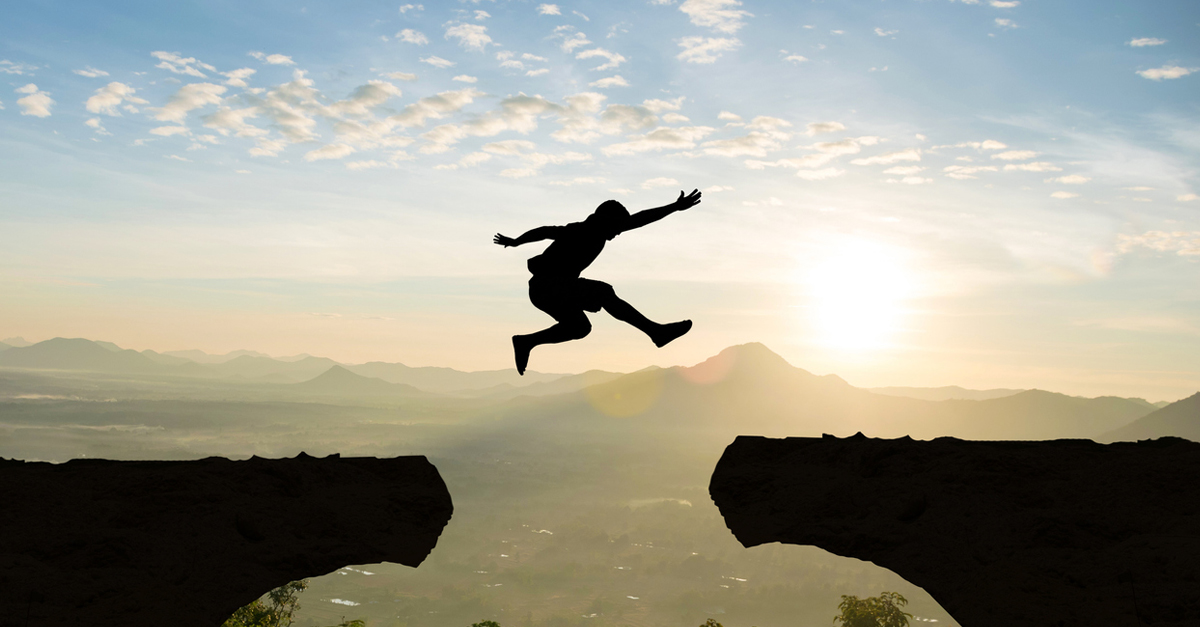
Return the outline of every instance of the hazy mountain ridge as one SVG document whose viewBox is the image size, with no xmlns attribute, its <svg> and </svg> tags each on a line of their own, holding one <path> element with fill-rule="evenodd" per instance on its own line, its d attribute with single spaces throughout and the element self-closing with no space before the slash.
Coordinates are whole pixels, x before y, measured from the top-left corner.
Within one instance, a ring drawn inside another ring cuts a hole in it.
<svg viewBox="0 0 1200 627">
<path fill-rule="evenodd" d="M 411 367 L 399 363 L 377 362 L 369 362 L 361 365 L 348 365 L 347 369 L 364 376 L 377 378 L 393 383 L 402 383 L 414 386 L 425 391 L 446 394 L 462 393 L 469 390 L 480 391 L 506 384 L 515 387 L 522 387 L 536 383 L 549 382 L 568 375 L 558 374 L 551 374 L 529 371 L 522 377 L 513 369 L 465 372 L 445 367 L 428 366 L 422 367 Z"/>
<path fill-rule="evenodd" d="M 410 385 L 387 382 L 381 379 L 359 375 L 340 365 L 335 365 L 313 379 L 293 385 L 293 387 L 303 393 L 320 395 L 358 397 L 405 397 L 410 398 L 434 396 Z"/>
<path fill-rule="evenodd" d="M 823 433 L 846 436 L 858 431 L 877 437 L 910 436 L 924 440 L 949 435 L 966 439 L 1028 439 L 1091 438 L 1135 421 L 1154 409 L 1142 403 L 1110 397 L 1083 399 L 1034 389 L 999 399 L 930 401 L 875 394 L 852 386 L 835 375 L 818 376 L 792 365 L 759 343 L 731 347 L 696 366 L 635 373 L 576 392 L 538 400 L 525 400 L 503 413 L 511 420 L 563 420 L 635 423 L 637 429 L 677 429 L 742 434 L 818 436 Z"/>
<path fill-rule="evenodd" d="M 1181 437 L 1200 442 L 1200 391 L 1198 393 L 1157 410 L 1129 424 L 1104 434 L 1098 439 L 1103 442 L 1124 441 L 1133 441 L 1171 436 Z"/>
<path fill-rule="evenodd" d="M 497 416 L 523 412 L 522 421 L 552 414 L 596 418 L 636 418 L 642 428 L 680 428 L 774 435 L 849 435 L 858 430 L 874 436 L 931 438 L 946 435 L 978 439 L 1049 439 L 1067 437 L 1097 438 L 1154 412 L 1155 406 L 1143 400 L 1108 397 L 1085 399 L 1033 389 L 981 400 L 933 400 L 891 395 L 897 391 L 960 396 L 965 393 L 998 394 L 1009 390 L 970 391 L 954 386 L 943 388 L 885 388 L 888 394 L 854 387 L 836 375 L 819 376 L 794 366 L 760 343 L 732 347 L 691 367 L 651 368 L 628 374 L 594 371 L 571 376 L 530 372 L 522 378 L 512 370 L 465 372 L 439 367 L 416 367 L 380 362 L 352 365 L 306 355 L 289 362 L 246 351 L 224 362 L 200 364 L 175 354 L 120 349 L 113 343 L 57 338 L 25 347 L 13 347 L 0 352 L 0 366 L 105 372 L 125 376 L 173 376 L 212 381 L 211 386 L 226 380 L 257 387 L 259 399 L 302 400 L 309 395 L 350 404 L 445 396 L 475 399 Z"/>
<path fill-rule="evenodd" d="M 557 380 L 568 375 L 527 372 L 523 378 L 513 370 L 466 372 L 440 367 L 411 367 L 400 364 L 374 362 L 358 365 L 342 364 L 332 359 L 304 354 L 278 359 L 253 351 L 235 351 L 217 357 L 197 350 L 158 352 L 150 350 L 138 351 L 123 349 L 110 342 L 73 338 L 55 338 L 42 342 L 0 350 L 0 367 L 69 370 L 122 374 L 150 374 L 235 379 L 255 382 L 293 384 L 309 380 L 336 366 L 342 366 L 358 374 L 397 384 L 412 385 L 428 392 L 445 394 L 478 395 L 480 390 L 506 384 L 514 388 Z"/>
<path fill-rule="evenodd" d="M 966 389 L 956 385 L 930 388 L 903 386 L 893 386 L 870 388 L 862 388 L 872 393 L 889 396 L 893 396 L 935 401 L 950 400 L 987 400 L 1015 395 L 1026 390 L 1001 388 L 981 390 Z"/>
<path fill-rule="evenodd" d="M 80 338 L 56 338 L 24 347 L 14 347 L 0 354 L 0 366 L 31 368 L 91 370 L 109 372 L 150 373 L 157 371 L 161 365 L 134 350 L 110 349 L 99 343 Z"/>
<path fill-rule="evenodd" d="M 244 355 L 270 358 L 270 356 L 256 351 L 240 350 L 233 351 L 222 355 L 212 355 L 196 349 L 190 349 L 188 350 L 166 351 L 162 354 L 204 364 L 218 364 L 223 363 Z"/>
</svg>

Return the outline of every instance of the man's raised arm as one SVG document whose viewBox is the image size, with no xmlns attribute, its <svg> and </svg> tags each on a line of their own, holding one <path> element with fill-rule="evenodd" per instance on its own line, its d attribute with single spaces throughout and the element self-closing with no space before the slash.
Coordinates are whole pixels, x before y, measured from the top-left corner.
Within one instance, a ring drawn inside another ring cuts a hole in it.
<svg viewBox="0 0 1200 627">
<path fill-rule="evenodd" d="M 554 226 L 545 226 L 535 228 L 514 239 L 498 233 L 494 236 L 493 243 L 507 247 L 520 245 L 547 239 L 553 239 L 560 227 Z"/>
<path fill-rule="evenodd" d="M 674 212 L 686 210 L 701 202 L 701 192 L 695 189 L 691 193 L 686 195 L 681 191 L 678 199 L 672 203 L 664 206 L 640 211 L 632 215 L 626 225 L 622 230 L 626 231 L 641 227 L 661 219 Z"/>
</svg>

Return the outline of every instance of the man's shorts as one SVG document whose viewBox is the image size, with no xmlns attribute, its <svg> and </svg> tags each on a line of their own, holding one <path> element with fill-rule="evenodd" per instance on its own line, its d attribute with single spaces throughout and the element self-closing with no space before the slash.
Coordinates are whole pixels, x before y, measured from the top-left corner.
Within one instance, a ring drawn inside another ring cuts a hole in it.
<svg viewBox="0 0 1200 627">
<path fill-rule="evenodd" d="M 558 321 L 564 321 L 570 318 L 576 318 L 584 311 L 596 313 L 600 311 L 604 303 L 614 295 L 612 286 L 604 282 L 582 278 L 572 278 L 564 279 L 533 276 L 529 282 L 529 298 L 533 305 Z"/>
</svg>

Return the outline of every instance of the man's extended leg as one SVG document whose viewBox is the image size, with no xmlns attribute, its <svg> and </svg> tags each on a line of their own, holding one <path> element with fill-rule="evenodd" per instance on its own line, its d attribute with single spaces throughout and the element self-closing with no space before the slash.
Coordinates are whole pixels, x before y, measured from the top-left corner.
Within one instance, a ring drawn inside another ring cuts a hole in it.
<svg viewBox="0 0 1200 627">
<path fill-rule="evenodd" d="M 658 347 L 662 347 L 688 332 L 693 324 L 688 320 L 665 324 L 659 324 L 648 319 L 627 302 L 617 297 L 614 290 L 606 284 L 602 284 L 608 289 L 603 290 L 603 299 L 600 304 L 607 312 L 615 318 L 631 325 L 648 335 Z"/>
<path fill-rule="evenodd" d="M 522 376 L 528 364 L 530 353 L 534 347 L 544 344 L 551 344 L 560 343 L 585 337 L 590 333 L 591 325 L 585 314 L 579 312 L 578 316 L 572 316 L 546 329 L 527 335 L 514 335 L 512 339 L 517 370 Z"/>
</svg>

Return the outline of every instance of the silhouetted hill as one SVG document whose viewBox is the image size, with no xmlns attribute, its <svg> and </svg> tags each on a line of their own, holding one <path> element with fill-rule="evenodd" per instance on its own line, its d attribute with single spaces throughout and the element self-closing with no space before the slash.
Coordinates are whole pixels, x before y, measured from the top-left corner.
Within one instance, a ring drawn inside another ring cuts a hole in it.
<svg viewBox="0 0 1200 627">
<path fill-rule="evenodd" d="M 160 370 L 160 365 L 134 350 L 112 350 L 90 340 L 80 339 L 55 338 L 25 347 L 15 347 L 0 353 L 0 366 L 72 370 L 121 373 L 150 373 Z"/>
<path fill-rule="evenodd" d="M 882 395 L 903 397 L 934 401 L 951 400 L 986 400 L 1014 395 L 1024 391 L 1017 389 L 999 389 L 977 390 L 963 388 L 959 386 L 947 386 L 932 388 L 889 386 L 890 387 L 864 388 L 869 392 Z"/>
<path fill-rule="evenodd" d="M 11 348 L 13 347 L 9 345 L 2 342 L 0 342 L 0 352 L 2 352 Z"/>
<path fill-rule="evenodd" d="M 464 393 L 486 389 L 505 384 L 520 388 L 534 383 L 552 381 L 566 375 L 559 374 L 548 374 L 529 371 L 522 377 L 513 369 L 486 371 L 466 372 L 444 367 L 411 367 L 399 363 L 369 362 L 364 364 L 345 366 L 353 372 L 368 377 L 378 378 L 391 383 L 400 383 L 410 385 L 426 391 L 445 394 Z"/>
<path fill-rule="evenodd" d="M 310 380 L 296 384 L 294 388 L 304 393 L 331 396 L 352 397 L 427 397 L 429 394 L 409 385 L 390 383 L 377 378 L 365 377 L 354 373 L 340 365 L 334 365 L 325 372 Z"/>
<path fill-rule="evenodd" d="M 1153 408 L 1120 398 L 1084 399 L 1034 390 L 1003 398 L 978 401 L 960 400 L 930 401 L 881 395 L 855 388 L 835 375 L 818 376 L 793 366 L 759 343 L 732 347 L 696 366 L 642 371 L 572 393 L 544 399 L 526 399 L 513 408 L 513 417 L 522 412 L 548 420 L 617 418 L 638 428 L 702 431 L 719 434 L 806 435 L 863 433 L 884 437 L 910 436 L 924 440 L 947 435 L 975 439 L 1042 439 L 1094 437 L 1147 415 Z"/>
<path fill-rule="evenodd" d="M 1200 442 L 1200 392 L 1189 397 L 1168 405 L 1143 417 L 1128 425 L 1104 434 L 1101 440 L 1106 442 L 1121 441 L 1132 441 L 1172 436 L 1184 438 L 1194 441 Z"/>
</svg>

